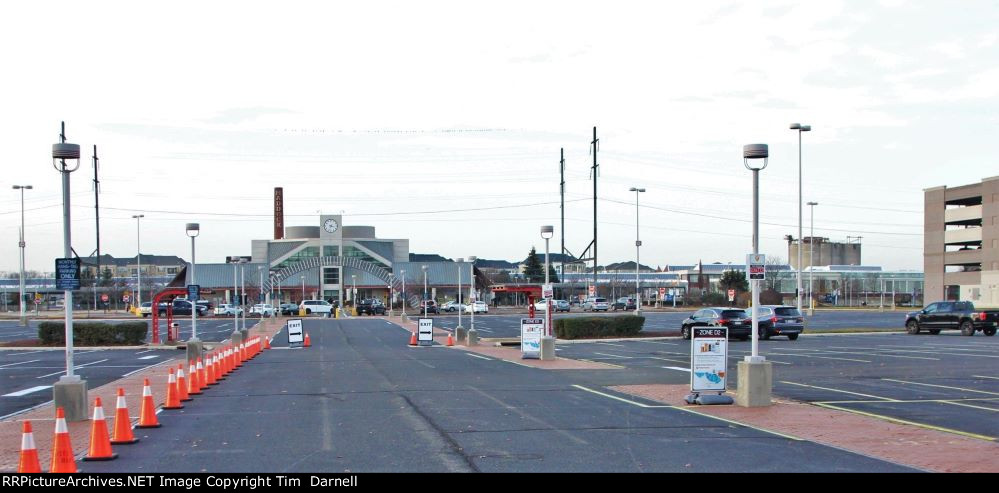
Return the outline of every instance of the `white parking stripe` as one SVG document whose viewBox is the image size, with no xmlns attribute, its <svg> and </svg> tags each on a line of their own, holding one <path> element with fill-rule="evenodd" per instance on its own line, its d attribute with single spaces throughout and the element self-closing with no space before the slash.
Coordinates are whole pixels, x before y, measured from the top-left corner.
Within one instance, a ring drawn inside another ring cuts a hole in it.
<svg viewBox="0 0 999 493">
<path fill-rule="evenodd" d="M 36 362 L 41 360 L 36 359 L 32 360 L 19 362 L 0 365 L 0 368 L 4 368 L 12 366 L 30 363 Z"/>
<path fill-rule="evenodd" d="M 150 356 L 145 356 L 137 358 L 140 360 L 146 360 L 156 358 L 159 356 L 157 355 L 148 355 Z"/>
<path fill-rule="evenodd" d="M 3 395 L 3 397 L 18 397 L 22 396 L 39 391 L 47 389 L 53 387 L 50 385 L 46 385 L 44 386 L 39 386 L 33 387 L 19 391 L 6 394 Z"/>
<path fill-rule="evenodd" d="M 669 366 L 662 366 L 661 368 L 674 370 L 688 372 L 686 373 L 690 373 L 691 370 L 688 368 Z"/>
<path fill-rule="evenodd" d="M 80 365 L 76 365 L 74 369 L 79 369 L 88 366 L 96 364 L 103 362 L 108 361 L 108 359 L 103 359 L 97 361 Z M 59 374 L 64 373 L 65 370 L 60 371 L 36 377 L 36 379 L 44 378 Z"/>
</svg>

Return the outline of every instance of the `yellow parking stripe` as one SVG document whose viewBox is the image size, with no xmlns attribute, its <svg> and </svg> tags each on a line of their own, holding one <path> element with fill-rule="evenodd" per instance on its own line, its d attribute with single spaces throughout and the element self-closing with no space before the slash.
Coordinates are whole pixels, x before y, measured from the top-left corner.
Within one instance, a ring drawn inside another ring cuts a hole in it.
<svg viewBox="0 0 999 493">
<path fill-rule="evenodd" d="M 779 381 L 782 383 L 799 386 L 825 390 L 835 392 L 874 398 L 884 402 L 897 402 L 895 399 L 873 395 L 825 387 L 804 384 L 788 381 Z"/>
<path fill-rule="evenodd" d="M 947 386 L 935 384 L 931 384 L 915 382 L 900 380 L 884 378 L 881 380 L 907 384 L 918 385 L 923 386 L 943 388 L 947 389 L 965 391 L 969 392 L 980 393 L 990 395 L 995 395 L 999 396 L 999 393 L 970 389 L 959 387 Z"/>
<path fill-rule="evenodd" d="M 998 439 L 994 437 L 972 433 L 921 423 L 899 419 L 887 416 L 861 411 L 839 406 L 816 402 L 812 404 L 814 405 L 825 408 L 838 410 L 866 416 L 892 422 L 953 434 L 988 441 L 994 442 Z"/>
</svg>

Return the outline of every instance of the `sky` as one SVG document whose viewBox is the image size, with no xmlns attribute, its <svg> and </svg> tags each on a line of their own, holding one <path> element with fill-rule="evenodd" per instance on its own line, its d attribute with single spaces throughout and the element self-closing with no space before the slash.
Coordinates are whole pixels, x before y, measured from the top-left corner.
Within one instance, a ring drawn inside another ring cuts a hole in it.
<svg viewBox="0 0 999 493">
<path fill-rule="evenodd" d="M 923 189 L 963 185 L 997 175 L 999 100 L 999 3 L 988 1 L 825 1 L 724 2 L 220 2 L 7 2 L 1 7 L 0 160 L 7 193 L 0 196 L 0 270 L 17 270 L 21 196 L 10 185 L 33 185 L 25 194 L 26 268 L 48 272 L 63 252 L 61 179 L 51 164 L 50 149 L 64 120 L 69 142 L 80 144 L 85 156 L 71 178 L 72 243 L 79 256 L 95 251 L 92 149 L 96 145 L 100 160 L 101 252 L 133 257 L 138 247 L 136 214 L 142 214 L 139 238 L 142 253 L 191 257 L 184 223 L 200 222 L 197 262 L 222 262 L 227 255 L 250 255 L 250 240 L 272 237 L 272 188 L 284 187 L 287 225 L 318 225 L 318 213 L 343 213 L 345 225 L 375 225 L 378 237 L 410 239 L 410 252 L 510 260 L 522 259 L 533 245 L 543 252 L 540 225 L 556 225 L 551 251 L 558 252 L 563 234 L 568 251 L 579 256 L 593 237 L 592 131 L 597 126 L 599 263 L 634 260 L 636 195 L 629 187 L 643 187 L 638 209 L 642 264 L 741 263 L 752 249 L 752 177 L 740 157 L 743 144 L 768 143 L 771 157 L 760 175 L 760 252 L 787 258 L 786 234 L 798 235 L 798 133 L 787 128 L 793 121 L 813 126 L 801 139 L 804 202 L 815 201 L 815 234 L 838 242 L 862 236 L 864 264 L 893 269 L 922 269 Z M 559 230 L 559 150 L 566 154 L 566 227 Z M 804 207 L 804 236 L 810 235 L 810 213 Z"/>
</svg>

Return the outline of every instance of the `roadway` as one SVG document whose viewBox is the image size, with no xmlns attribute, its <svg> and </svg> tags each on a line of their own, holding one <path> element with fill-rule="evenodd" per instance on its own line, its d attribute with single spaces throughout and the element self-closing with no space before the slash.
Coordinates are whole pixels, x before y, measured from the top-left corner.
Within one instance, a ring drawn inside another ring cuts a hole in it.
<svg viewBox="0 0 999 493">
<path fill-rule="evenodd" d="M 307 319 L 304 323 L 314 346 L 308 349 L 282 349 L 286 337 L 277 337 L 273 351 L 268 351 L 181 410 L 160 412 L 161 429 L 138 430 L 143 440 L 120 450 L 117 461 L 80 463 L 82 472 L 156 471 L 161 472 L 200 471 L 227 472 L 270 471 L 534 472 L 679 471 L 707 472 L 910 471 L 906 467 L 806 441 L 797 440 L 639 399 L 622 400 L 581 373 L 541 370 L 462 351 L 438 347 L 408 347 L 409 332 L 382 319 Z"/>
</svg>

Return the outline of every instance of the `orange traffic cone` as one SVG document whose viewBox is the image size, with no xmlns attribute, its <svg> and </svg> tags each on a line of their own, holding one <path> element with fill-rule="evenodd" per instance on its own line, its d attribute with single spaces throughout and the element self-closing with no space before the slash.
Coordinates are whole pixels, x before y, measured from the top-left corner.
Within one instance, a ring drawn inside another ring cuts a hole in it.
<svg viewBox="0 0 999 493">
<path fill-rule="evenodd" d="M 247 360 L 246 355 L 245 344 L 241 342 L 238 347 L 236 357 L 237 366 L 241 366 Z"/>
<path fill-rule="evenodd" d="M 309 335 L 306 331 L 304 339 L 304 347 L 311 347 L 311 340 Z"/>
<path fill-rule="evenodd" d="M 183 369 L 183 363 L 179 364 L 176 372 L 178 396 L 180 402 L 187 402 L 192 400 L 188 393 L 188 386 L 184 370 Z"/>
<path fill-rule="evenodd" d="M 264 337 L 264 349 L 267 350 L 271 349 L 270 338 L 268 337 Z"/>
<path fill-rule="evenodd" d="M 26 420 L 23 423 L 22 442 L 19 463 L 17 473 L 41 473 L 39 458 L 33 435 L 32 427 L 30 421 Z"/>
<path fill-rule="evenodd" d="M 416 332 L 412 332 L 409 344 L 410 346 L 414 346 L 418 345 Z"/>
<path fill-rule="evenodd" d="M 202 395 L 201 386 L 199 380 L 199 376 L 196 364 L 192 359 L 189 363 L 188 381 L 189 389 L 188 391 L 189 395 Z"/>
<path fill-rule="evenodd" d="M 131 425 L 131 420 L 126 403 L 124 389 L 119 387 L 117 393 L 116 411 L 114 425 L 114 433 L 110 443 L 115 444 L 130 444 L 139 441 L 134 436 Z"/>
<path fill-rule="evenodd" d="M 217 383 L 215 376 L 215 368 L 214 359 L 213 355 L 210 354 L 206 356 L 205 364 L 206 374 L 206 378 L 205 385 L 216 385 Z"/>
<path fill-rule="evenodd" d="M 178 385 L 173 368 L 169 368 L 166 397 L 166 402 L 162 409 L 182 409 L 184 406 L 180 403 L 179 394 L 177 387 Z"/>
<path fill-rule="evenodd" d="M 111 443 L 106 421 L 100 397 L 97 397 L 95 400 L 90 441 L 89 453 L 82 459 L 86 461 L 102 461 L 115 459 L 119 456 L 112 451 Z"/>
<path fill-rule="evenodd" d="M 200 388 L 204 390 L 207 386 L 207 373 L 206 369 L 203 365 L 202 359 L 198 357 L 197 362 L 198 380 Z"/>
<path fill-rule="evenodd" d="M 64 411 L 62 407 L 58 407 L 56 413 L 55 431 L 53 438 L 53 446 L 50 465 L 50 473 L 76 473 L 77 469 L 72 448 L 70 437 L 65 419 Z"/>
<path fill-rule="evenodd" d="M 446 345 L 449 346 L 454 346 L 454 341 L 452 333 L 449 332 L 448 335 Z"/>
<path fill-rule="evenodd" d="M 215 379 L 217 384 L 219 380 L 220 381 L 225 379 L 225 374 L 224 361 L 222 357 L 220 352 L 213 353 L 213 361 L 215 369 Z"/>
<path fill-rule="evenodd" d="M 144 378 L 144 382 L 142 400 L 140 407 L 140 420 L 136 428 L 157 428 L 161 426 L 156 415 L 156 408 L 148 378 Z"/>
</svg>

